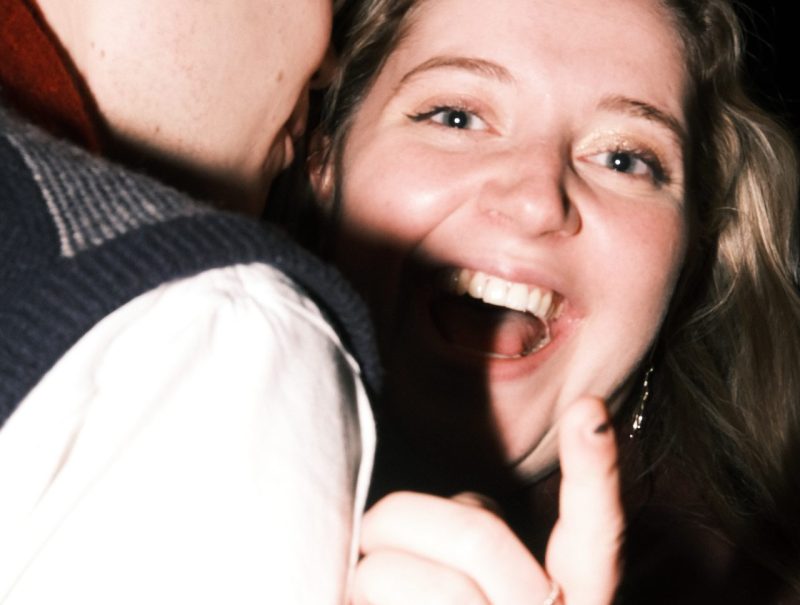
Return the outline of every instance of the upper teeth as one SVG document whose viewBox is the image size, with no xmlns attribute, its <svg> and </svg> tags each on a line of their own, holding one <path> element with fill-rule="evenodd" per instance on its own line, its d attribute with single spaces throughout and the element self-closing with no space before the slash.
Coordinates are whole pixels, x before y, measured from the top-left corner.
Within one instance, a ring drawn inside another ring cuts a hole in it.
<svg viewBox="0 0 800 605">
<path fill-rule="evenodd" d="M 453 269 L 447 272 L 444 282 L 447 290 L 458 295 L 465 294 L 493 305 L 505 307 L 518 311 L 528 312 L 545 322 L 556 314 L 556 302 L 553 291 L 523 284 L 508 281 L 498 277 L 491 276 L 479 271 L 475 272 L 467 269 Z"/>
</svg>

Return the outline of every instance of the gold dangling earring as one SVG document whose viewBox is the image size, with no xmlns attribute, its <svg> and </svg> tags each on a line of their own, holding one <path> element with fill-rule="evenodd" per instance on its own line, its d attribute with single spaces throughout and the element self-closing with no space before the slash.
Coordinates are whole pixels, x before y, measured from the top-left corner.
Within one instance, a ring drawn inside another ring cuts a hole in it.
<svg viewBox="0 0 800 605">
<path fill-rule="evenodd" d="M 645 373 L 642 385 L 642 392 L 640 400 L 635 411 L 629 437 L 632 439 L 642 431 L 644 420 L 645 407 L 650 395 L 650 382 L 654 367 L 650 366 Z"/>
</svg>

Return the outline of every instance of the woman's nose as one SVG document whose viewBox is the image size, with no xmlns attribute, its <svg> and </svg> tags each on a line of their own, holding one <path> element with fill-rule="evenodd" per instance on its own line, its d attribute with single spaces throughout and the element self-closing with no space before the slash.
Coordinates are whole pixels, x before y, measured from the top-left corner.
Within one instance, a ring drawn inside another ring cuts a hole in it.
<svg viewBox="0 0 800 605">
<path fill-rule="evenodd" d="M 545 162 L 528 162 L 524 165 L 507 159 L 498 163 L 498 169 L 495 176 L 486 182 L 479 203 L 482 212 L 494 219 L 504 220 L 529 236 L 538 236 L 551 234 L 564 236 L 576 234 L 580 228 L 580 216 L 577 208 L 568 194 L 565 184 L 566 167 L 564 163 L 556 160 Z"/>
</svg>

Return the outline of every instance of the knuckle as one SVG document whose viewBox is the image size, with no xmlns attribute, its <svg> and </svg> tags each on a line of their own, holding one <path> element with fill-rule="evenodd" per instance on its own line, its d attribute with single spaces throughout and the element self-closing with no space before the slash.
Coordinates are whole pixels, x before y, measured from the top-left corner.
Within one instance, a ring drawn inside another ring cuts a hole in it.
<svg viewBox="0 0 800 605">
<path fill-rule="evenodd" d="M 462 511 L 462 517 L 460 521 L 463 529 L 460 536 L 460 548 L 463 554 L 471 559 L 480 559 L 495 553 L 504 546 L 507 539 L 507 529 L 503 521 L 488 509 L 469 508 Z"/>
<path fill-rule="evenodd" d="M 382 498 L 368 509 L 365 513 L 362 520 L 362 530 L 364 536 L 369 536 L 375 528 L 380 528 L 385 523 L 390 520 L 395 516 L 405 507 L 409 497 L 407 493 L 403 492 L 394 492 Z"/>
<path fill-rule="evenodd" d="M 377 502 L 367 511 L 366 515 L 374 517 L 379 517 L 393 512 L 406 506 L 408 502 L 413 497 L 412 493 L 399 491 L 390 493 L 382 498 Z"/>
</svg>

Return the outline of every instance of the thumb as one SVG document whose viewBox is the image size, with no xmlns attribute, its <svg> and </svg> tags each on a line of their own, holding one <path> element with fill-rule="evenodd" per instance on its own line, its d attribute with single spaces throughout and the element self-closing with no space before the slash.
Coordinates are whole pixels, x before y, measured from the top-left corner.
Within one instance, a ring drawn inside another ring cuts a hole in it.
<svg viewBox="0 0 800 605">
<path fill-rule="evenodd" d="M 571 605 L 608 605 L 612 601 L 619 578 L 619 561 L 621 540 L 624 529 L 624 517 L 620 497 L 619 474 L 616 443 L 603 402 L 595 398 L 582 398 L 568 408 L 560 421 L 559 434 L 559 451 L 562 474 L 559 508 L 559 519 L 550 540 L 546 557 L 548 573 L 561 585 L 565 602 Z"/>
</svg>

